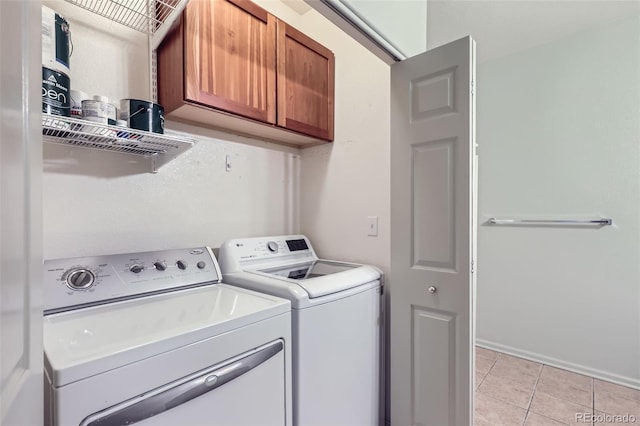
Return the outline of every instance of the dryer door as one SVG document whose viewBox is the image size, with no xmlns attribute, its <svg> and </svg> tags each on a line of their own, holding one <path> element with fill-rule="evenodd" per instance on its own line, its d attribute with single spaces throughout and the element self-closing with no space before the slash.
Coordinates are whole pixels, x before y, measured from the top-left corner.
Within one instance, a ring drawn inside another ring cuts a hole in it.
<svg viewBox="0 0 640 426">
<path fill-rule="evenodd" d="M 221 424 L 222 425 L 285 425 L 284 352 L 284 341 L 278 340 L 218 364 L 158 388 L 86 417 L 79 426 L 110 426 L 135 424 L 160 426 Z"/>
</svg>

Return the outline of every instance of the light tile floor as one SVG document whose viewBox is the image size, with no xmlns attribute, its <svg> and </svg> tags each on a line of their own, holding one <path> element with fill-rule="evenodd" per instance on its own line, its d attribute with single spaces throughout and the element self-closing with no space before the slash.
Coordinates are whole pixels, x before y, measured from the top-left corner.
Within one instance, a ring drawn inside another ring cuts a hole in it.
<svg viewBox="0 0 640 426">
<path fill-rule="evenodd" d="M 475 426 L 517 426 L 592 425 L 620 425 L 625 424 L 640 425 L 640 391 L 538 363 L 482 348 L 476 346 Z"/>
</svg>

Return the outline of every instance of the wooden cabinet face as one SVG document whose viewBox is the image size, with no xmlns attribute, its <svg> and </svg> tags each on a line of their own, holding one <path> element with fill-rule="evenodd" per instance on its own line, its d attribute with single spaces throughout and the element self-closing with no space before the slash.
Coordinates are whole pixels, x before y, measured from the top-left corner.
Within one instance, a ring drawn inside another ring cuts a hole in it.
<svg viewBox="0 0 640 426">
<path fill-rule="evenodd" d="M 276 79 L 275 75 L 276 57 L 276 21 L 273 16 L 249 1 L 237 0 L 191 0 L 186 7 L 185 21 L 185 99 L 194 102 L 269 123 L 275 123 L 276 115 L 275 111 Z"/>
<path fill-rule="evenodd" d="M 278 31 L 277 35 L 278 43 L 278 125 L 299 132 L 327 140 L 333 140 L 334 114 L 334 74 L 335 62 L 333 53 L 324 47 L 282 21 L 278 21 Z"/>
<path fill-rule="evenodd" d="M 331 51 L 273 16 L 249 0 L 190 0 L 176 28 L 172 29 L 158 49 L 158 100 L 169 118 L 237 132 L 291 145 L 316 144 L 321 140 L 332 141 L 334 132 L 334 57 Z"/>
</svg>

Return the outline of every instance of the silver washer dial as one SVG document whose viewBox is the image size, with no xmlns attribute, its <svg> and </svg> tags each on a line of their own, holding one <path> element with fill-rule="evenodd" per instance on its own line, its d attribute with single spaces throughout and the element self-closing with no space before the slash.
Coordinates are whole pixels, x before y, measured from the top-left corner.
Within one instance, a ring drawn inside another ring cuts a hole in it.
<svg viewBox="0 0 640 426">
<path fill-rule="evenodd" d="M 92 286 L 95 282 L 95 274 L 91 271 L 87 269 L 82 268 L 78 268 L 67 271 L 65 280 L 68 287 L 74 290 L 81 290 L 86 289 Z"/>
</svg>

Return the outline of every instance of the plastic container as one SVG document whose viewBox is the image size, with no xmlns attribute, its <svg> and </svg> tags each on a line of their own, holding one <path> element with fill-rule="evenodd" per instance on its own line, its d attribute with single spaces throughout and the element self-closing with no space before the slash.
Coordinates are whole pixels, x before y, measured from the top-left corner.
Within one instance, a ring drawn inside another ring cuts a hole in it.
<svg viewBox="0 0 640 426">
<path fill-rule="evenodd" d="M 70 92 L 70 96 L 71 100 L 70 109 L 71 117 L 78 118 L 82 118 L 82 101 L 90 99 L 88 94 L 82 91 L 72 89 Z"/>
<path fill-rule="evenodd" d="M 116 107 L 112 104 L 99 100 L 94 100 L 98 96 L 94 96 L 94 99 L 83 100 L 82 103 L 82 117 L 87 120 L 103 124 L 109 124 L 116 125 Z"/>
</svg>

